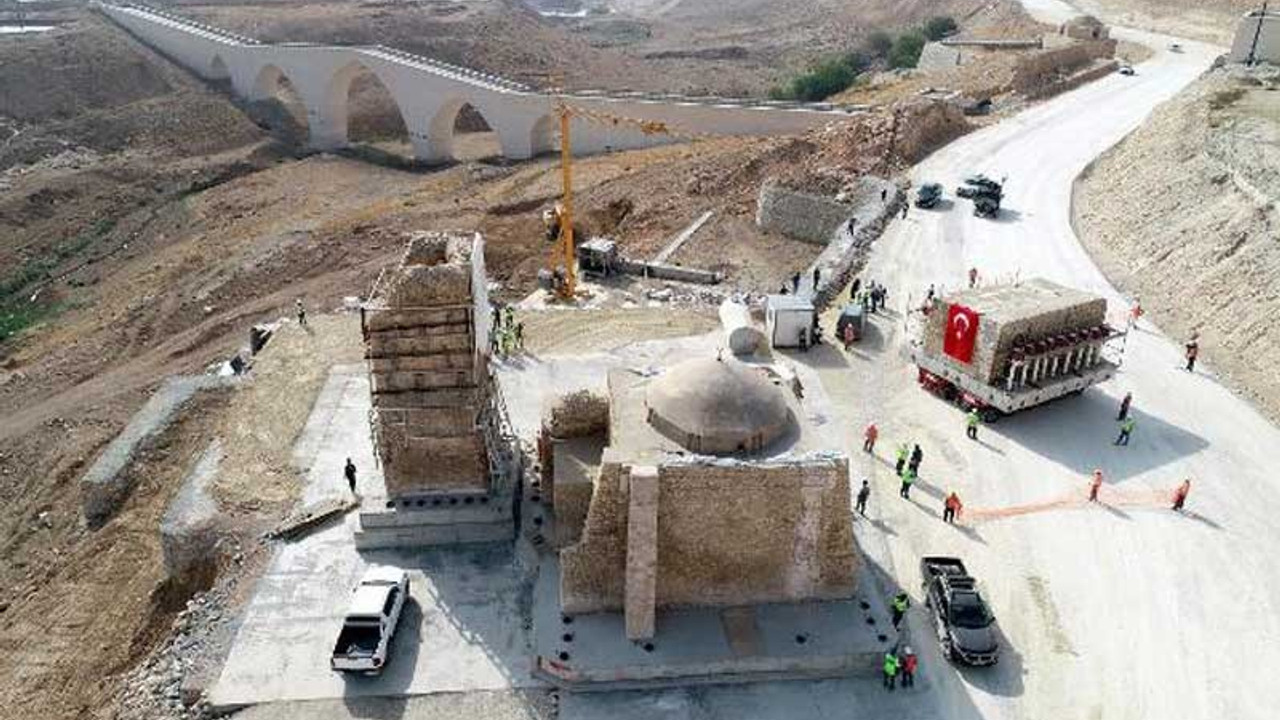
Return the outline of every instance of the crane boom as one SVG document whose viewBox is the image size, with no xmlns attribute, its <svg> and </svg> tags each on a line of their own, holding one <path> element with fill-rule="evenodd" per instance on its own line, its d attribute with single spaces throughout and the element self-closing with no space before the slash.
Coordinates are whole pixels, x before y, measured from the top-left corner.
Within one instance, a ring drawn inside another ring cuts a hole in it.
<svg viewBox="0 0 1280 720">
<path fill-rule="evenodd" d="M 561 104 L 558 108 L 560 127 L 562 182 L 562 210 L 560 216 L 560 236 L 565 265 L 565 280 L 561 293 L 567 299 L 571 299 L 576 291 L 576 265 L 573 220 L 572 174 L 570 129 L 572 112 L 567 105 Z"/>
<path fill-rule="evenodd" d="M 571 121 L 575 116 L 588 121 L 608 125 L 627 124 L 638 128 L 644 135 L 676 135 L 665 122 L 624 117 L 598 111 L 572 107 L 562 101 L 557 104 L 555 111 L 559 118 L 562 185 L 562 197 L 559 216 L 559 243 L 552 257 L 552 270 L 559 263 L 557 255 L 562 257 L 565 266 L 564 281 L 556 288 L 562 299 L 572 299 L 576 292 L 577 277 L 573 219 L 572 162 Z"/>
</svg>

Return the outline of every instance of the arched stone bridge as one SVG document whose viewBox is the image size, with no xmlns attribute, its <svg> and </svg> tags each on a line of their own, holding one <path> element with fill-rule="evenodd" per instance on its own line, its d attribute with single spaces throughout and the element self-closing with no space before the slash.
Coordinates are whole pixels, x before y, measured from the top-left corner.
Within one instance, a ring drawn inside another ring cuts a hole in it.
<svg viewBox="0 0 1280 720">
<path fill-rule="evenodd" d="M 348 97 L 352 80 L 365 70 L 373 73 L 391 94 L 406 126 L 416 159 L 429 163 L 453 159 L 454 121 L 465 104 L 474 107 L 498 135 L 504 157 L 523 160 L 558 148 L 559 130 L 554 110 L 558 101 L 600 115 L 665 122 L 678 136 L 779 135 L 796 134 L 852 115 L 862 109 L 819 104 L 805 104 L 637 94 L 578 93 L 563 95 L 546 93 L 503 78 L 381 46 L 348 47 L 311 44 L 267 44 L 157 9 L 135 4 L 95 3 L 98 9 L 143 42 L 207 80 L 228 81 L 235 95 L 252 102 L 274 98 L 280 79 L 286 77 L 306 109 L 311 149 L 334 150 L 348 145 Z M 627 123 L 609 125 L 579 118 L 572 120 L 571 140 L 574 154 L 643 147 L 671 141 L 673 137 L 646 135 Z"/>
</svg>

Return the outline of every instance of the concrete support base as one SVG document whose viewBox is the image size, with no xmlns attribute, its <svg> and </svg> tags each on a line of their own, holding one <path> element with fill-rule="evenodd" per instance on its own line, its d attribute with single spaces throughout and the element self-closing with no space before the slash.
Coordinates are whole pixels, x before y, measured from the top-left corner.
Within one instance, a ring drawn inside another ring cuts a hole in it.
<svg viewBox="0 0 1280 720">
<path fill-rule="evenodd" d="M 354 533 L 355 548 L 362 550 L 401 547 L 507 542 L 514 538 L 514 526 L 511 497 L 471 494 L 421 498 L 424 506 L 411 509 L 394 508 L 360 511 Z"/>
<path fill-rule="evenodd" d="M 631 628 L 632 618 L 618 611 L 564 616 L 559 600 L 559 566 L 555 552 L 543 552 L 534 593 L 535 677 L 574 692 L 650 689 L 703 685 L 878 676 L 881 658 L 889 647 L 906 639 L 892 629 L 888 611 L 878 599 L 882 594 L 871 580 L 863 577 L 853 600 L 768 604 L 727 608 L 687 608 L 658 611 L 656 631 L 650 639 L 632 640 L 624 636 Z"/>
</svg>

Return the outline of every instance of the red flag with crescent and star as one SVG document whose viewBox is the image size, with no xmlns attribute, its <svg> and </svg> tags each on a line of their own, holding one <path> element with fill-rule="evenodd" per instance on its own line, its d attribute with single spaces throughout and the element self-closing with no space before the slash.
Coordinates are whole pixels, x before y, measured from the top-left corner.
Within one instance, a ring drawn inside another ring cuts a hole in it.
<svg viewBox="0 0 1280 720">
<path fill-rule="evenodd" d="M 970 308 L 953 303 L 949 308 L 947 320 L 946 333 L 944 340 L 944 353 L 960 362 L 967 364 L 971 362 L 978 331 L 979 315 Z"/>
</svg>

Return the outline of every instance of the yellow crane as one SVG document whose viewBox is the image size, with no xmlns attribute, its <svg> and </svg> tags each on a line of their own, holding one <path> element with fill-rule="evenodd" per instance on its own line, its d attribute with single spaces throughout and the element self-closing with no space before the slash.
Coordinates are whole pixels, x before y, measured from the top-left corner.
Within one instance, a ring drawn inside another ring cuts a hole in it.
<svg viewBox="0 0 1280 720">
<path fill-rule="evenodd" d="M 573 222 L 572 157 L 571 129 L 572 119 L 577 117 L 604 125 L 624 124 L 636 127 L 646 135 L 673 134 L 669 127 L 661 121 L 633 119 L 567 105 L 563 97 L 556 103 L 555 112 L 559 119 L 562 185 L 562 197 L 558 216 L 559 232 L 557 247 L 550 260 L 553 276 L 558 262 L 562 260 L 565 268 L 563 281 L 554 285 L 561 299 L 571 299 L 575 296 L 577 279 Z"/>
</svg>

